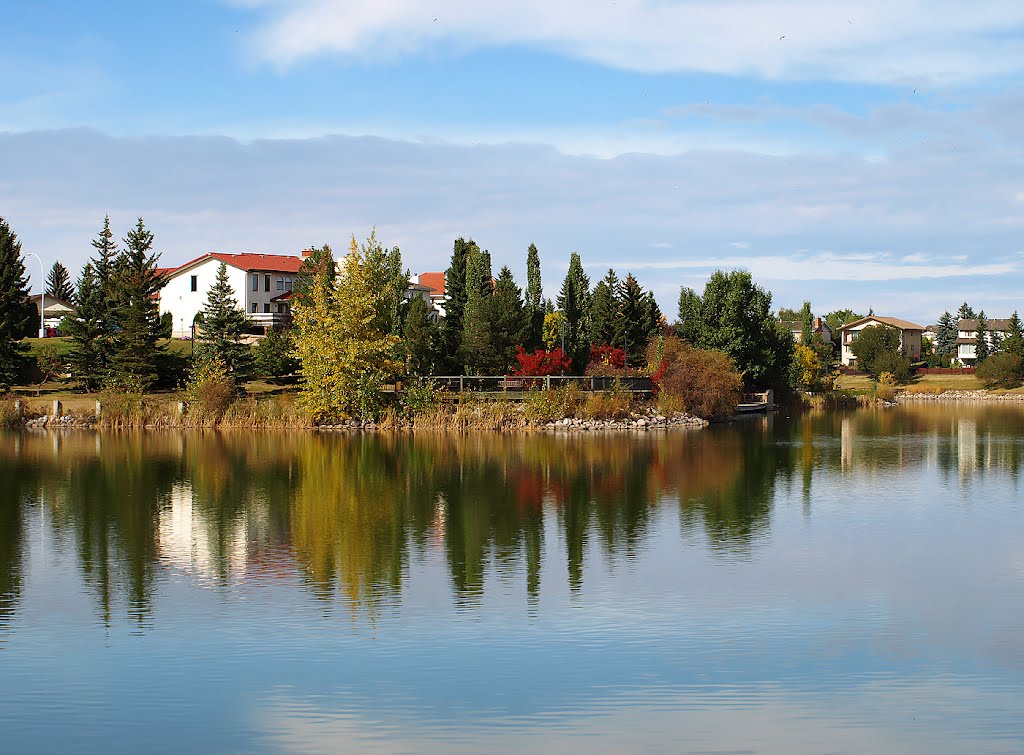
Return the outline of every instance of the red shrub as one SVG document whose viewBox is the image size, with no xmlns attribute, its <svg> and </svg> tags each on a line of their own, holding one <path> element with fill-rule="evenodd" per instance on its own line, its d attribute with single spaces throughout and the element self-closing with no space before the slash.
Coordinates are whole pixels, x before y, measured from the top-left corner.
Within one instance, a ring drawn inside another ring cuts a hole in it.
<svg viewBox="0 0 1024 755">
<path fill-rule="evenodd" d="M 518 376 L 544 376 L 561 374 L 571 369 L 571 360 L 559 347 L 551 351 L 539 350 L 531 354 L 526 353 L 522 347 L 517 347 L 516 359 L 521 367 L 513 373 Z"/>
</svg>

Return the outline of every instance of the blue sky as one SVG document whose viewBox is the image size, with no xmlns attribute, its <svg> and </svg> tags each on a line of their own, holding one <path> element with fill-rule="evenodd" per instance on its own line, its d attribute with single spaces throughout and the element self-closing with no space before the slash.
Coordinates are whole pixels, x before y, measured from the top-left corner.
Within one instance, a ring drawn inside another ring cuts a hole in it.
<svg viewBox="0 0 1024 755">
<path fill-rule="evenodd" d="M 40 2 L 6 9 L 0 77 L 0 210 L 29 250 L 77 270 L 92 251 L 88 243 L 108 211 L 120 236 L 140 214 L 156 234 L 163 264 L 177 264 L 208 250 L 291 253 L 311 243 L 344 247 L 350 234 L 364 237 L 374 225 L 386 243 L 399 245 L 412 271 L 444 269 L 456 235 L 472 236 L 521 276 L 529 242 L 540 247 L 548 294 L 554 295 L 572 251 L 580 251 L 594 279 L 610 265 L 635 272 L 671 314 L 680 285 L 699 287 L 716 267 L 749 269 L 782 305 L 876 310 L 929 323 L 964 300 L 996 317 L 1024 307 L 1024 4 L 995 0 L 972 3 L 913 0 L 755 2 L 751 0 L 469 3 L 458 0 L 366 2 L 331 0 L 184 0 L 176 3 Z"/>
</svg>

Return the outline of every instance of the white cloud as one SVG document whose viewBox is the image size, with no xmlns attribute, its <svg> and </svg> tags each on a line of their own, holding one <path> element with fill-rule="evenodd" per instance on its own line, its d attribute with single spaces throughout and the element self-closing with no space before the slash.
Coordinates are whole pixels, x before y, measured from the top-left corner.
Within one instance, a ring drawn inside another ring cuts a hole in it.
<svg viewBox="0 0 1024 755">
<path fill-rule="evenodd" d="M 361 59 L 410 56 L 428 50 L 514 45 L 534 46 L 612 67 L 647 72 L 690 71 L 787 79 L 824 79 L 869 82 L 962 81 L 1017 74 L 1024 68 L 1024 46 L 1017 35 L 1024 24 L 1024 4 L 1002 0 L 983 0 L 968 4 L 955 0 L 867 0 L 853 5 L 835 0 L 626 0 L 596 4 L 586 0 L 495 2 L 481 3 L 464 0 L 436 0 L 428 5 L 416 0 L 363 1 L 342 0 L 235 0 L 236 4 L 260 9 L 270 18 L 253 41 L 254 54 L 283 66 L 322 53 L 337 53 Z"/>
</svg>

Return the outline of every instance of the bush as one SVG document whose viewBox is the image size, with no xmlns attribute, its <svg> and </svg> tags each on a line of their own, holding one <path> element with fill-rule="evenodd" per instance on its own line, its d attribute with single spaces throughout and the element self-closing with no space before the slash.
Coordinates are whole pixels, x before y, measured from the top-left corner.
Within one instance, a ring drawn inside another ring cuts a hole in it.
<svg viewBox="0 0 1024 755">
<path fill-rule="evenodd" d="M 897 351 L 887 350 L 876 355 L 871 363 L 867 366 L 867 370 L 872 376 L 879 377 L 883 374 L 887 373 L 891 375 L 894 385 L 907 383 L 910 378 L 910 361 Z"/>
<path fill-rule="evenodd" d="M 215 424 L 219 423 L 237 397 L 237 387 L 234 380 L 227 373 L 224 363 L 215 354 L 210 354 L 198 360 L 191 374 L 185 392 L 189 417 L 198 422 Z"/>
<path fill-rule="evenodd" d="M 411 380 L 407 385 L 404 396 L 405 409 L 408 416 L 414 417 L 426 414 L 435 410 L 440 403 L 440 396 L 433 382 L 427 379 Z"/>
<path fill-rule="evenodd" d="M 572 361 L 559 347 L 549 351 L 539 350 L 531 354 L 524 351 L 521 347 L 517 347 L 516 359 L 520 366 L 514 374 L 520 376 L 544 376 L 564 374 L 571 370 Z"/>
<path fill-rule="evenodd" d="M 296 373 L 299 369 L 299 363 L 294 354 L 294 343 L 290 330 L 272 329 L 261 339 L 254 346 L 255 367 L 258 375 L 271 378 L 278 381 L 284 377 Z"/>
<path fill-rule="evenodd" d="M 706 419 L 722 419 L 732 415 L 743 396 L 743 382 L 731 359 L 724 353 L 693 348 L 674 336 L 662 340 L 662 359 L 654 376 L 660 391 L 679 399 L 690 413 Z M 649 346 L 649 358 L 657 359 L 656 344 Z"/>
<path fill-rule="evenodd" d="M 127 378 L 117 383 L 109 385 L 101 392 L 100 399 L 103 408 L 101 418 L 104 424 L 112 426 L 125 427 L 139 427 L 146 423 L 145 411 L 143 399 L 144 394 L 141 382 L 136 378 Z"/>
<path fill-rule="evenodd" d="M 999 352 L 989 357 L 977 367 L 976 377 L 988 388 L 1015 388 L 1020 386 L 1024 380 L 1024 360 L 1020 355 L 1006 352 Z"/>
<path fill-rule="evenodd" d="M 16 410 L 14 399 L 9 397 L 0 397 L 0 428 L 7 427 L 14 427 L 20 424 L 21 418 Z"/>
</svg>

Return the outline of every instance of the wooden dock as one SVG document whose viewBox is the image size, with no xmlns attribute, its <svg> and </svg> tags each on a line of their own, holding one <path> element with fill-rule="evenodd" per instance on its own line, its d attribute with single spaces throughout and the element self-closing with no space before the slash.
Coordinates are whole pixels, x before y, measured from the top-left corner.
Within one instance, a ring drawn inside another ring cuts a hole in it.
<svg viewBox="0 0 1024 755">
<path fill-rule="evenodd" d="M 774 410 L 773 390 L 769 390 L 764 392 L 744 394 L 742 402 L 736 406 L 736 414 L 747 413 L 767 413 Z"/>
</svg>

